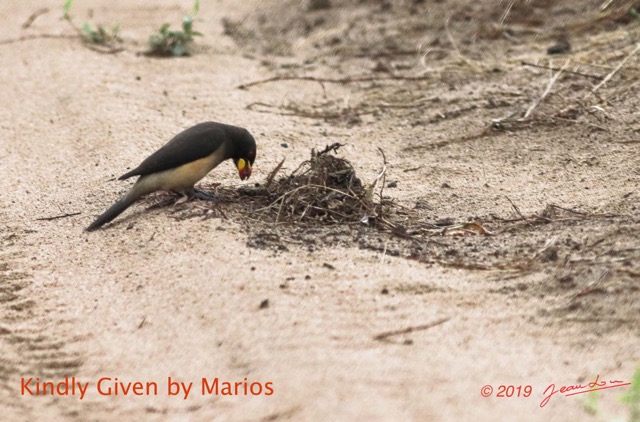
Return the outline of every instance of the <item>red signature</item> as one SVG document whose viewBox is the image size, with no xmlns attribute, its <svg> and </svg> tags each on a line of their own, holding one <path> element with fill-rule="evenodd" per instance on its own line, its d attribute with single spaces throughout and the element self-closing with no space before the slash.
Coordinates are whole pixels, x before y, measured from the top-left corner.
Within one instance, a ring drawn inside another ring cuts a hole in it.
<svg viewBox="0 0 640 422">
<path fill-rule="evenodd" d="M 540 408 L 544 407 L 555 394 L 560 393 L 566 396 L 570 396 L 595 391 L 626 386 L 632 384 L 628 382 L 616 380 L 604 381 L 606 380 L 599 381 L 599 375 L 597 375 L 595 380 L 585 385 L 566 385 L 556 389 L 555 384 L 550 384 L 543 393 L 544 397 L 540 404 Z"/>
</svg>

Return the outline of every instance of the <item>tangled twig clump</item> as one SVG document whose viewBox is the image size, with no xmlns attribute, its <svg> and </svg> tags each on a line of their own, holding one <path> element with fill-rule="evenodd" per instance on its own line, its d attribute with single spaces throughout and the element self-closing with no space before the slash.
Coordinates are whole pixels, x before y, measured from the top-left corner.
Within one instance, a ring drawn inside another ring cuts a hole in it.
<svg viewBox="0 0 640 422">
<path fill-rule="evenodd" d="M 312 150 L 311 158 L 303 162 L 290 174 L 276 180 L 276 176 L 284 163 L 281 163 L 270 173 L 263 186 L 238 190 L 242 194 L 259 197 L 266 201 L 264 206 L 254 211 L 264 219 L 280 222 L 311 221 L 328 224 L 347 223 L 357 223 L 365 219 L 374 218 L 381 213 L 383 201 L 377 202 L 373 200 L 373 186 L 366 187 L 357 176 L 354 168 L 348 160 L 331 154 L 336 152 L 342 145 L 337 142 L 318 152 Z"/>
</svg>

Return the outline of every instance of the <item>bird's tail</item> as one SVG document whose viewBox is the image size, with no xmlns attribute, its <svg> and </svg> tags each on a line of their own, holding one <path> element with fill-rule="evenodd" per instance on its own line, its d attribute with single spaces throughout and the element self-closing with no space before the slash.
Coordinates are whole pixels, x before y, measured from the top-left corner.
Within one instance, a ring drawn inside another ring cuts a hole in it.
<svg viewBox="0 0 640 422">
<path fill-rule="evenodd" d="M 131 189 L 129 192 L 114 204 L 95 220 L 91 225 L 86 228 L 86 231 L 93 231 L 99 228 L 103 225 L 111 221 L 123 212 L 137 200 L 141 196 L 135 189 Z"/>
</svg>

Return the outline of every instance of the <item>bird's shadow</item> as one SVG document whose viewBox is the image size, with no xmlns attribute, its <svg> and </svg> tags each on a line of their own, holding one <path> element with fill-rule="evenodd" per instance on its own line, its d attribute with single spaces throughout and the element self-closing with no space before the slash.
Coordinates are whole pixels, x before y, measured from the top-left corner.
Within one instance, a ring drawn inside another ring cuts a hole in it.
<svg viewBox="0 0 640 422">
<path fill-rule="evenodd" d="M 155 194 L 149 195 L 139 200 L 137 203 L 145 207 L 139 207 L 128 215 L 117 220 L 109 224 L 106 228 L 115 228 L 123 225 L 127 225 L 126 230 L 133 228 L 135 223 L 141 216 L 153 211 L 175 207 L 174 211 L 169 214 L 174 214 L 183 211 L 194 209 L 193 204 L 208 204 L 207 208 L 200 206 L 198 208 L 207 210 L 215 208 L 225 200 L 219 201 L 217 196 L 215 200 L 203 200 L 196 198 L 190 198 L 184 201 L 184 196 L 180 194 L 171 192 L 162 192 Z M 185 219 L 202 215 L 202 213 L 196 213 L 196 215 L 188 215 L 181 219 Z"/>
</svg>

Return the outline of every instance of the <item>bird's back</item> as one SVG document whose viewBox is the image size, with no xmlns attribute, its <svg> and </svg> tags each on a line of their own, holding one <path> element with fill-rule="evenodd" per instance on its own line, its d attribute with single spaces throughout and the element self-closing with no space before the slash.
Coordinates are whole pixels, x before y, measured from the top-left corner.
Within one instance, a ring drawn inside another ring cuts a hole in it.
<svg viewBox="0 0 640 422">
<path fill-rule="evenodd" d="M 180 133 L 162 147 L 147 158 L 137 167 L 118 178 L 122 180 L 135 176 L 142 176 L 167 170 L 192 162 L 210 155 L 226 142 L 228 135 L 226 129 L 227 125 L 215 122 L 204 122 L 196 125 Z"/>
</svg>

